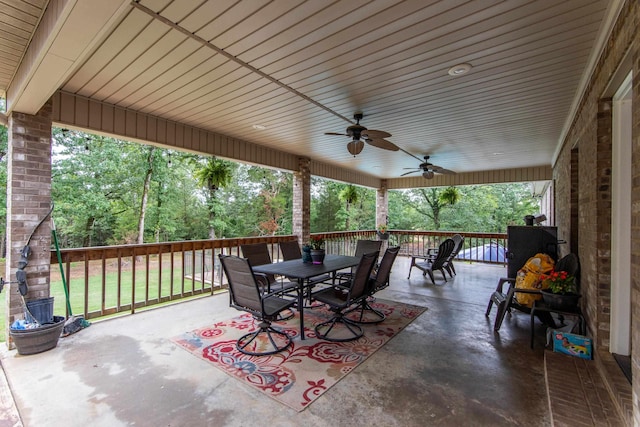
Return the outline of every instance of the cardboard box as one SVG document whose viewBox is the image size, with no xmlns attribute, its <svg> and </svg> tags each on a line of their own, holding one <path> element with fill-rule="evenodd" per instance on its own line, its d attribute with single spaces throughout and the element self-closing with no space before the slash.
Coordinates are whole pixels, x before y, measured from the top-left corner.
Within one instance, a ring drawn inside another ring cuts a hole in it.
<svg viewBox="0 0 640 427">
<path fill-rule="evenodd" d="M 566 354 L 577 357 L 590 360 L 592 359 L 592 339 L 585 336 L 554 330 L 553 333 L 553 351 Z"/>
</svg>

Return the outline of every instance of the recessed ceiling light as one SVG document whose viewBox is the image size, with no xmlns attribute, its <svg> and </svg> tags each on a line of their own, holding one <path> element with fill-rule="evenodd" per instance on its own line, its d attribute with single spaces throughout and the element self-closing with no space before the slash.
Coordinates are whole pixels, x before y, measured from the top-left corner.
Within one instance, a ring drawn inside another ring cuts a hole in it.
<svg viewBox="0 0 640 427">
<path fill-rule="evenodd" d="M 262 130 L 266 129 L 266 126 L 257 124 L 252 125 L 253 128 L 257 130 Z"/>
<path fill-rule="evenodd" d="M 462 63 L 464 64 L 459 64 L 454 66 L 449 69 L 448 74 L 452 76 L 459 76 L 467 73 L 472 67 L 471 65 L 467 63 Z"/>
</svg>

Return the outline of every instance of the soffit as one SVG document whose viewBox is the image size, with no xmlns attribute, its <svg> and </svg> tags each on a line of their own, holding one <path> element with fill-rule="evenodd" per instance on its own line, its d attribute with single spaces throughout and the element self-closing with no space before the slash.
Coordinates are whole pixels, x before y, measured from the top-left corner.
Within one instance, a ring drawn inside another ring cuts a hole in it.
<svg viewBox="0 0 640 427">
<path fill-rule="evenodd" d="M 19 64 L 22 59 L 33 34 L 39 22 L 48 0 L 0 0 L 0 41 L 0 96 L 4 97 L 5 91 L 9 85 Z"/>
</svg>

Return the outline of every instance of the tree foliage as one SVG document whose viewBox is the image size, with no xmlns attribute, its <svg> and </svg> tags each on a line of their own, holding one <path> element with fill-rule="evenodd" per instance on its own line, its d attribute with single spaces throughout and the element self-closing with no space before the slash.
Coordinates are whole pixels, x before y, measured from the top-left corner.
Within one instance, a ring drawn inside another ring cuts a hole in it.
<svg viewBox="0 0 640 427">
<path fill-rule="evenodd" d="M 539 201 L 532 197 L 529 184 L 518 183 L 516 184 L 506 184 L 463 186 L 455 188 L 456 196 L 450 188 L 444 189 L 435 188 L 392 191 L 389 198 L 389 228 L 402 229 L 431 230 L 444 230 L 468 232 L 506 232 L 507 225 L 524 224 L 523 217 L 539 211 Z M 450 203 L 456 199 L 455 206 Z"/>
<path fill-rule="evenodd" d="M 359 199 L 359 192 L 356 186 L 348 184 L 341 190 L 338 196 L 340 200 L 345 203 L 345 229 L 350 231 L 351 227 L 350 209 L 352 205 L 357 203 Z"/>
<path fill-rule="evenodd" d="M 362 188 L 342 183 L 312 178 L 311 227 L 311 232 L 354 230 L 375 228 L 375 190 Z"/>
<path fill-rule="evenodd" d="M 76 131 L 53 128 L 52 167 L 52 198 L 55 204 L 54 217 L 62 247 L 82 247 L 140 242 L 209 239 L 212 227 L 217 237 L 292 234 L 293 198 L 293 178 L 291 173 L 235 163 L 219 159 L 128 142 L 102 136 L 92 136 Z M 389 192 L 389 229 L 441 230 L 480 232 L 505 232 L 508 224 L 522 224 L 524 216 L 538 211 L 537 200 L 532 198 L 527 184 L 495 185 L 415 189 Z M 311 232 L 369 229 L 375 228 L 376 190 L 312 177 L 311 198 Z M 6 186 L 7 128 L 0 126 L 0 181 Z M 3 236 L 6 228 L 6 191 L 0 195 L 0 218 Z"/>
</svg>

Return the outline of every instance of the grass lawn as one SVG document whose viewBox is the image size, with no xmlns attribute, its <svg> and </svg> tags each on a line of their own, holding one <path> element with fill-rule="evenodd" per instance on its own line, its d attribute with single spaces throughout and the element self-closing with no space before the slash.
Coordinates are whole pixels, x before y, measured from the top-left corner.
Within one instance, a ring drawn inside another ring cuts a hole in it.
<svg viewBox="0 0 640 427">
<path fill-rule="evenodd" d="M 119 304 L 120 306 L 130 304 L 132 300 L 132 270 L 131 266 L 122 269 L 120 294 L 118 297 L 118 276 L 117 269 L 107 266 L 103 284 L 101 262 L 90 263 L 88 291 L 88 308 L 89 312 L 97 311 L 103 308 L 112 308 Z M 159 265 L 157 260 L 150 262 L 148 283 L 150 288 L 145 295 L 147 282 L 144 263 L 136 264 L 135 291 L 135 302 L 142 302 L 172 295 L 177 296 L 182 292 L 183 279 L 180 260 L 176 261 L 173 273 L 174 284 L 172 290 L 170 280 L 171 271 L 168 262 L 163 262 L 161 285 L 159 279 Z M 84 273 L 84 266 L 82 264 L 71 268 L 71 277 L 69 281 L 71 312 L 76 315 L 82 315 L 85 298 Z M 52 264 L 51 270 L 50 296 L 54 298 L 54 315 L 66 316 L 66 298 L 62 281 L 58 266 Z M 6 289 L 0 296 L 2 300 L 0 307 L 0 342 L 5 340 Z M 184 284 L 184 291 L 188 292 L 202 287 L 202 283 L 185 279 Z M 4 277 L 5 261 L 3 258 L 0 262 L 1 273 Z"/>
</svg>

